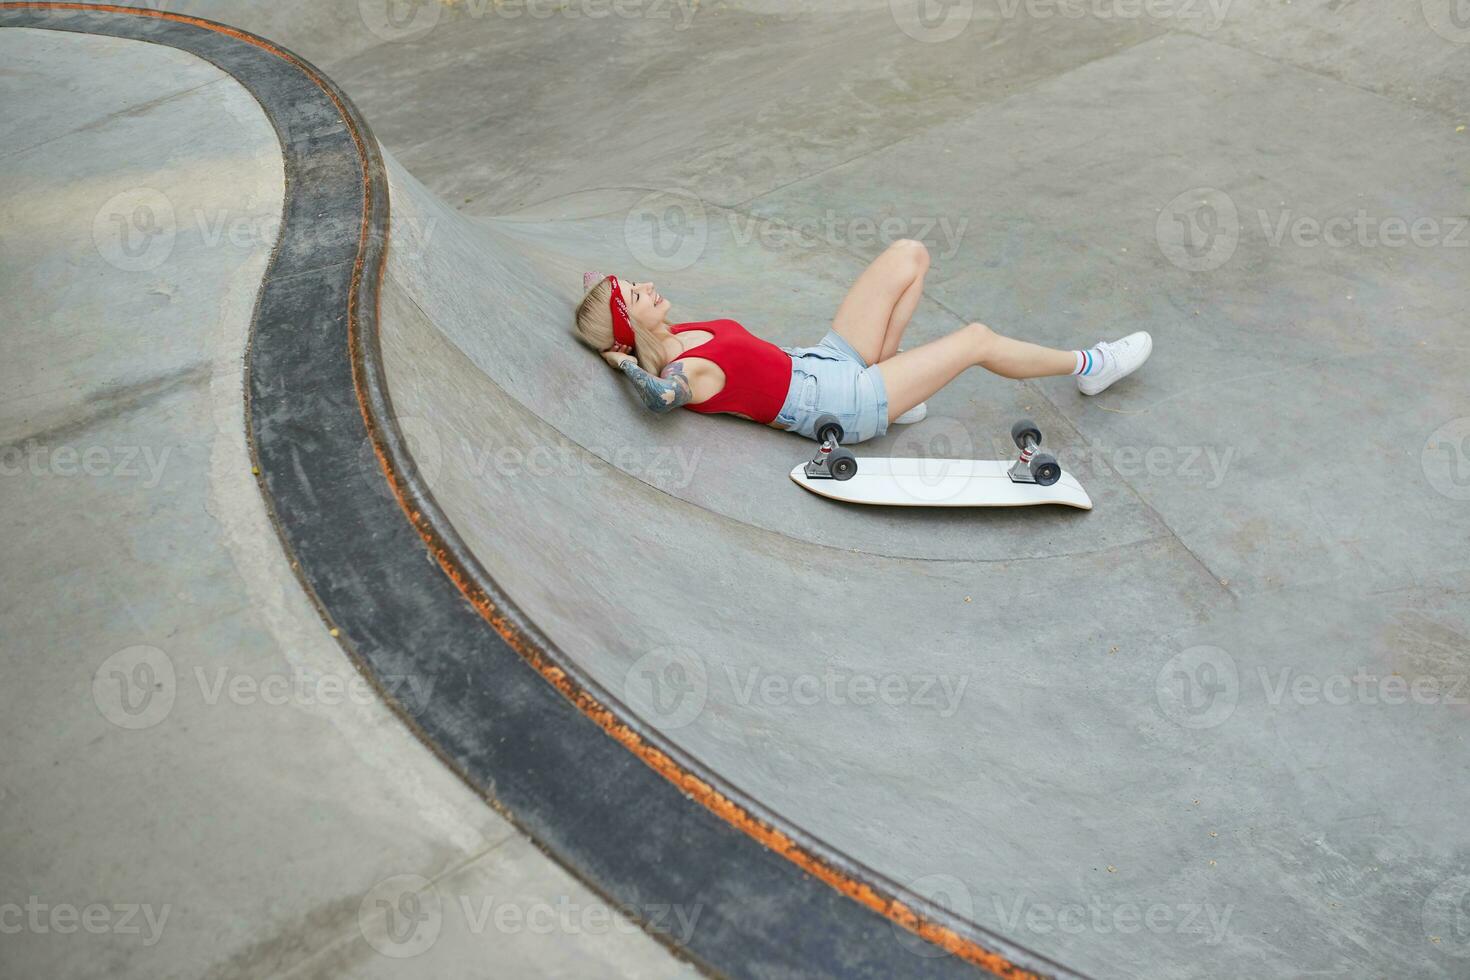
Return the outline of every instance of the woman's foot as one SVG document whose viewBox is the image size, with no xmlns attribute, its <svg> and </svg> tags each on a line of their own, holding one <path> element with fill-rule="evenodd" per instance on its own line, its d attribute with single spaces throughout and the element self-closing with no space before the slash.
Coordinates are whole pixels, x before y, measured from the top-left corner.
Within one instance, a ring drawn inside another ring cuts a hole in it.
<svg viewBox="0 0 1470 980">
<path fill-rule="evenodd" d="M 1101 361 L 1092 371 L 1075 376 L 1078 389 L 1083 395 L 1095 395 L 1137 370 L 1149 357 L 1152 347 L 1151 335 L 1144 331 L 1139 331 L 1112 342 L 1102 342 L 1086 353 Z"/>
<path fill-rule="evenodd" d="M 893 420 L 894 424 L 909 424 L 916 423 L 923 420 L 927 415 L 927 410 L 926 403 L 922 402 L 907 411 L 901 414 Z"/>
</svg>

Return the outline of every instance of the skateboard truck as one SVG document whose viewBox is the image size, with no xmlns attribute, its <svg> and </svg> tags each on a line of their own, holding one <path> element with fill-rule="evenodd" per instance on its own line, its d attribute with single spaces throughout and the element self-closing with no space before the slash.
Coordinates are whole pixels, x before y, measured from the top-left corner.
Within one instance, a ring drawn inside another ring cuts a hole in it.
<svg viewBox="0 0 1470 980">
<path fill-rule="evenodd" d="M 1042 439 L 1039 429 L 1030 419 L 1021 419 L 1012 426 L 1012 438 L 1021 451 L 1019 457 L 1007 472 L 1013 483 L 1030 483 L 1042 486 L 1050 486 L 1058 482 L 1062 472 L 1059 463 L 1049 454 L 1037 451 Z"/>
<path fill-rule="evenodd" d="M 814 430 L 819 446 L 813 457 L 802 469 L 807 479 L 833 479 L 839 481 L 850 480 L 858 471 L 858 462 L 853 453 L 840 445 L 845 432 L 837 419 L 830 415 L 822 415 L 815 423 Z M 1056 459 L 1047 453 L 1037 451 L 1042 439 L 1038 426 L 1029 419 L 1022 419 L 1012 426 L 1012 439 L 1022 452 L 1006 473 L 1012 482 L 1051 487 L 1059 481 L 1062 471 Z"/>
<path fill-rule="evenodd" d="M 812 479 L 834 479 L 840 481 L 851 479 L 857 472 L 857 459 L 851 451 L 841 447 L 840 442 L 844 435 L 843 428 L 834 416 L 824 415 L 817 419 L 814 430 L 819 446 L 815 455 L 804 467 L 805 476 Z"/>
</svg>

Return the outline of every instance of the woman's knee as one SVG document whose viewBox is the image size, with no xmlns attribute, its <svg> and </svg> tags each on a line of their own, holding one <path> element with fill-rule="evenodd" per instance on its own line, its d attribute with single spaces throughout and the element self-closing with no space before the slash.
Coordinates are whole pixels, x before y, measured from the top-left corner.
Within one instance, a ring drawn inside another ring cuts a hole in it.
<svg viewBox="0 0 1470 980">
<path fill-rule="evenodd" d="M 900 239 L 893 242 L 887 250 L 892 262 L 910 279 L 917 278 L 926 272 L 930 263 L 930 256 L 926 245 L 921 241 L 910 239 Z"/>
<path fill-rule="evenodd" d="M 972 322 L 962 328 L 970 342 L 976 363 L 983 364 L 993 351 L 997 339 L 999 335 L 986 325 L 978 322 Z"/>
</svg>

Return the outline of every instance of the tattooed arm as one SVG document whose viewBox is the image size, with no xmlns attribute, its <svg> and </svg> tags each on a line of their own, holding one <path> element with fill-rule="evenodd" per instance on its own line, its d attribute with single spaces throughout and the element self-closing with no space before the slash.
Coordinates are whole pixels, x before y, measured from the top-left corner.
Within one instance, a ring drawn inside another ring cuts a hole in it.
<svg viewBox="0 0 1470 980">
<path fill-rule="evenodd" d="M 690 402 L 693 396 L 690 380 L 683 361 L 675 361 L 669 364 L 657 378 L 642 369 L 634 357 L 626 356 L 617 367 L 629 378 L 645 406 L 656 413 L 665 414 Z"/>
</svg>

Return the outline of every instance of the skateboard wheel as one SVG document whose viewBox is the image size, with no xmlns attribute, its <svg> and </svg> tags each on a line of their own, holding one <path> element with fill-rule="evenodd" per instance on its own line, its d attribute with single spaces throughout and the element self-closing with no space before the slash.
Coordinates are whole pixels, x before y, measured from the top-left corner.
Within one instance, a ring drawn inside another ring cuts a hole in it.
<svg viewBox="0 0 1470 980">
<path fill-rule="evenodd" d="M 837 449 L 831 453 L 828 463 L 829 470 L 833 478 L 839 481 L 845 481 L 852 478 L 856 474 L 858 466 L 856 458 L 853 453 L 845 449 Z"/>
<path fill-rule="evenodd" d="M 835 442 L 840 443 L 846 434 L 835 416 L 825 414 L 818 417 L 814 425 L 814 433 L 818 442 L 824 442 L 830 437 Z"/>
<path fill-rule="evenodd" d="M 1037 484 L 1043 486 L 1051 486 L 1059 481 L 1062 471 L 1060 465 L 1054 457 L 1045 453 L 1037 453 L 1030 462 L 1030 471 Z"/>
<path fill-rule="evenodd" d="M 1031 419 L 1022 419 L 1013 424 L 1011 432 L 1012 438 L 1017 448 L 1024 450 L 1027 445 L 1026 440 L 1028 436 L 1038 445 L 1042 442 L 1040 430 Z"/>
</svg>

